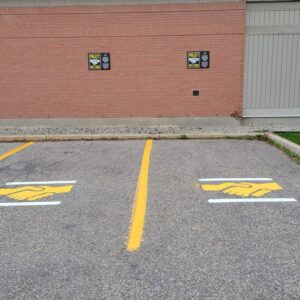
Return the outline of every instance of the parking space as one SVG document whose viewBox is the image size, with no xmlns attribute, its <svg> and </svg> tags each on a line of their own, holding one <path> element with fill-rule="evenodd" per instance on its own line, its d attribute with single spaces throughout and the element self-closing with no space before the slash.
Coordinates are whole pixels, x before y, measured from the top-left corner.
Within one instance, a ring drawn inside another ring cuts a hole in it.
<svg viewBox="0 0 300 300">
<path fill-rule="evenodd" d="M 300 183 L 300 167 L 279 150 L 263 142 L 228 140 L 180 140 L 176 141 L 155 141 L 148 149 L 149 161 L 145 141 L 103 142 L 75 142 L 35 143 L 0 162 L 0 203 L 16 203 L 12 207 L 0 206 L 1 251 L 0 271 L 3 279 L 0 283 L 0 298 L 7 299 L 298 299 L 300 292 L 300 239 L 299 215 Z M 128 247 L 132 226 L 140 226 L 142 236 L 138 247 L 131 251 Z M 0 144 L 2 149 L 9 151 L 20 144 Z M 26 203 L 26 207 L 18 205 Z"/>
<path fill-rule="evenodd" d="M 76 181 L 71 192 L 50 196 L 40 200 L 55 201 L 60 200 L 61 205 L 50 207 L 6 207 L 0 210 L 1 218 L 2 246 L 0 267 L 2 274 L 6 279 L 2 281 L 0 290 L 2 294 L 0 298 L 9 299 L 15 299 L 25 292 L 27 299 L 43 298 L 50 299 L 57 297 L 68 298 L 80 297 L 85 299 L 94 298 L 104 289 L 111 293 L 109 286 L 115 280 L 115 276 L 119 271 L 118 257 L 125 252 L 132 204 L 139 168 L 141 154 L 143 149 L 144 142 L 121 143 L 117 142 L 99 143 L 88 142 L 86 143 L 42 143 L 36 144 L 2 162 L 1 167 L 1 182 L 2 186 L 8 182 L 71 181 Z M 108 286 L 98 286 L 97 281 L 108 284 Z M 8 198 L 4 196 L 0 199 L 8 203 Z M 42 184 L 37 186 L 54 185 Z M 31 187 L 30 183 L 25 187 Z"/>
<path fill-rule="evenodd" d="M 198 178 L 265 178 L 272 177 L 274 181 L 282 186 L 282 190 L 277 190 L 265 195 L 269 198 L 279 198 L 300 197 L 300 177 L 299 167 L 288 159 L 283 153 L 263 142 L 249 141 L 191 141 L 155 142 L 152 157 L 149 202 L 145 243 L 143 247 L 150 247 L 149 256 L 155 253 L 155 260 L 146 259 L 154 264 L 146 270 L 153 270 L 147 274 L 154 281 L 159 272 L 163 279 L 165 293 L 163 298 L 168 298 L 171 294 L 167 287 L 173 284 L 182 288 L 176 289 L 176 299 L 283 299 L 283 293 L 286 299 L 298 298 L 299 293 L 299 206 L 299 202 L 281 203 L 237 203 L 211 204 L 207 201 L 212 198 L 240 198 L 240 196 L 227 195 L 222 192 L 203 191 L 199 183 Z M 156 275 L 151 275 L 156 266 Z"/>
</svg>

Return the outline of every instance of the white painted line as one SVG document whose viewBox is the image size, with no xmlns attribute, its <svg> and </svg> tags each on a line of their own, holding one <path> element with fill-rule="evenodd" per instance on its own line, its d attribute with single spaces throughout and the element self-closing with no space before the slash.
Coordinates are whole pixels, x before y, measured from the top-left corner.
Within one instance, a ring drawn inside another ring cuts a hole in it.
<svg viewBox="0 0 300 300">
<path fill-rule="evenodd" d="M 270 178 L 208 178 L 204 179 L 199 179 L 199 182 L 206 182 L 223 181 L 272 181 L 272 179 Z"/>
<path fill-rule="evenodd" d="M 14 202 L 4 203 L 0 203 L 0 207 L 6 207 L 23 206 L 41 206 L 58 205 L 62 203 L 59 201 L 52 201 L 50 202 Z"/>
<path fill-rule="evenodd" d="M 77 182 L 77 181 L 72 180 L 74 181 L 44 181 L 28 182 L 10 182 L 6 183 L 7 186 L 20 185 L 35 185 L 48 184 L 46 185 L 53 184 L 73 184 Z"/>
<path fill-rule="evenodd" d="M 253 203 L 272 202 L 297 202 L 297 200 L 293 198 L 237 198 L 235 199 L 209 199 L 208 202 L 211 203 Z"/>
</svg>

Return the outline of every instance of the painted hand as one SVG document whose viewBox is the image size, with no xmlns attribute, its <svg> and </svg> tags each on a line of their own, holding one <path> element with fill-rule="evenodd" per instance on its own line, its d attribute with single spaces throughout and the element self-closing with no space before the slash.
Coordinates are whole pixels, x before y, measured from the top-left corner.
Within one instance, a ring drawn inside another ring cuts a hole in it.
<svg viewBox="0 0 300 300">
<path fill-rule="evenodd" d="M 3 195 L 15 200 L 22 201 L 26 200 L 28 201 L 32 201 L 51 196 L 55 194 L 66 193 L 70 192 L 72 190 L 73 186 L 74 185 L 69 185 L 67 186 L 61 186 L 57 187 L 53 186 L 27 186 L 15 188 L 0 188 L 0 196 Z"/>
<path fill-rule="evenodd" d="M 227 194 L 246 197 L 250 196 L 259 197 L 271 192 L 272 191 L 277 190 L 281 190 L 282 188 L 281 186 L 276 183 L 256 183 L 240 182 L 234 183 L 236 182 L 226 182 L 228 183 L 214 184 L 209 184 L 203 185 L 201 186 L 203 190 L 208 191 L 222 191 L 222 192 Z"/>
</svg>

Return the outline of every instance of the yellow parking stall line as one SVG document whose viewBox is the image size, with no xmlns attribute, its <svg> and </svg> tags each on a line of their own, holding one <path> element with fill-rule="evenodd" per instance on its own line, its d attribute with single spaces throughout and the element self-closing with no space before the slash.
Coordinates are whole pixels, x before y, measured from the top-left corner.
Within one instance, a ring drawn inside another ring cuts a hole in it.
<svg viewBox="0 0 300 300">
<path fill-rule="evenodd" d="M 152 146 L 153 140 L 147 140 L 145 146 L 138 180 L 134 202 L 132 211 L 131 222 L 131 226 L 127 246 L 127 251 L 135 251 L 139 249 L 141 243 L 143 232 L 144 222 L 146 211 L 147 200 L 148 180 L 149 165 L 150 161 L 150 157 Z"/>
<path fill-rule="evenodd" d="M 29 143 L 22 144 L 22 145 L 11 150 L 1 155 L 0 156 L 0 161 L 8 157 L 13 155 L 18 152 L 32 145 L 35 142 L 27 142 Z"/>
</svg>

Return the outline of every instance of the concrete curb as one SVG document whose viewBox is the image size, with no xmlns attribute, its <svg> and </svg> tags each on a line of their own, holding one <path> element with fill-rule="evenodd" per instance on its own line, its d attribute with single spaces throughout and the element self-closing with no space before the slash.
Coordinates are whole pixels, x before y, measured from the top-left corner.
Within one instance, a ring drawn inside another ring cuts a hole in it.
<svg viewBox="0 0 300 300">
<path fill-rule="evenodd" d="M 300 146 L 295 143 L 288 140 L 277 135 L 273 133 L 265 133 L 266 136 L 271 140 L 277 143 L 291 151 L 297 155 L 299 155 L 300 157 Z"/>
<path fill-rule="evenodd" d="M 187 139 L 207 139 L 242 138 L 249 138 L 254 137 L 263 136 L 263 133 L 233 133 L 229 134 L 223 133 L 189 133 L 185 134 L 181 133 L 182 134 L 96 134 L 56 135 L 26 135 L 0 136 L 0 142 L 27 142 L 31 141 L 35 142 L 50 141 L 90 141 L 113 140 L 143 140 L 147 139 L 162 140 Z"/>
</svg>

